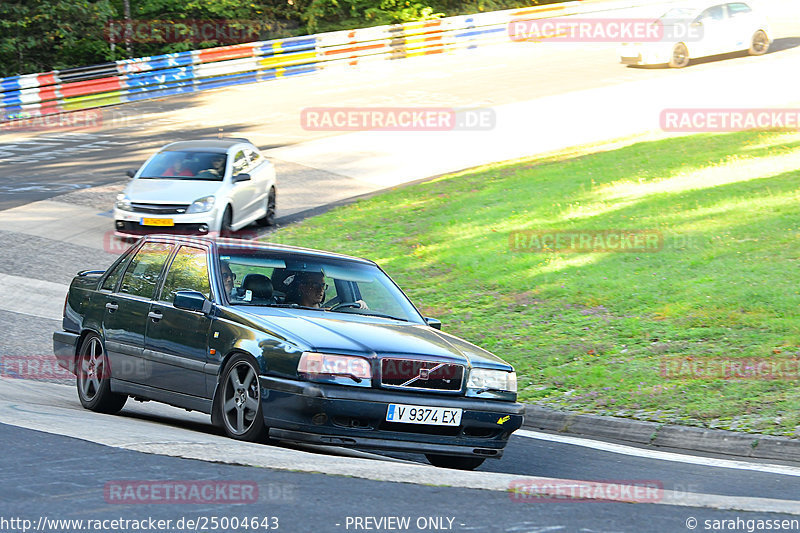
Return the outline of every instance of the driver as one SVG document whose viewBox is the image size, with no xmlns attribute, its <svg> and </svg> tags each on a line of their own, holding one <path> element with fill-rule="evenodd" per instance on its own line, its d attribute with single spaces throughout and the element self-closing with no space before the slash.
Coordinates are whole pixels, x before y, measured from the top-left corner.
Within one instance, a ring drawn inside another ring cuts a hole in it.
<svg viewBox="0 0 800 533">
<path fill-rule="evenodd" d="M 224 154 L 215 154 L 211 160 L 211 168 L 206 169 L 200 172 L 197 176 L 210 176 L 214 179 L 222 179 L 225 173 L 225 164 L 226 158 Z"/>
<path fill-rule="evenodd" d="M 324 276 L 322 272 L 302 272 L 298 274 L 297 284 L 298 288 L 298 295 L 297 300 L 299 305 L 307 307 L 320 307 L 324 299 L 327 286 L 324 282 Z"/>
<path fill-rule="evenodd" d="M 299 272 L 295 280 L 297 291 L 294 299 L 300 305 L 306 307 L 321 307 L 325 297 L 325 292 L 328 287 L 324 280 L 324 274 L 321 272 Z M 368 309 L 367 305 L 362 299 L 355 302 L 362 309 Z"/>
<path fill-rule="evenodd" d="M 236 291 L 234 283 L 236 278 L 236 276 L 232 271 L 228 263 L 224 261 L 221 261 L 221 275 L 224 287 L 227 295 L 229 299 L 237 297 Z"/>
</svg>

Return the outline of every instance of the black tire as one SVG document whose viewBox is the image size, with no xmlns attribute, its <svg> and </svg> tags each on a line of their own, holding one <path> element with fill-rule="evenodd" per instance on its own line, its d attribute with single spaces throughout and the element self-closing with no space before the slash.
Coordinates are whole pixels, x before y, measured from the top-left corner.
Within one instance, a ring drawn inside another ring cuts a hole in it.
<svg viewBox="0 0 800 533">
<path fill-rule="evenodd" d="M 689 65 L 690 59 L 688 49 L 684 42 L 678 42 L 673 48 L 671 57 L 669 62 L 669 66 L 673 68 L 683 68 Z"/>
<path fill-rule="evenodd" d="M 239 440 L 254 442 L 261 442 L 266 439 L 267 431 L 264 423 L 260 392 L 260 385 L 258 379 L 258 367 L 255 361 L 251 356 L 244 354 L 236 354 L 227 363 L 222 373 L 218 393 L 222 396 L 216 403 L 218 410 L 216 419 L 221 421 L 222 428 L 229 437 Z"/>
<path fill-rule="evenodd" d="M 229 205 L 224 212 L 220 226 L 220 237 L 228 237 L 233 234 L 232 225 L 232 211 Z"/>
<path fill-rule="evenodd" d="M 266 202 L 266 212 L 265 216 L 255 222 L 260 226 L 264 227 L 269 226 L 275 226 L 276 200 L 276 192 L 274 187 L 272 187 L 269 192 Z"/>
<path fill-rule="evenodd" d="M 473 470 L 479 467 L 485 460 L 485 458 L 479 457 L 473 457 L 451 456 L 432 454 L 425 454 L 430 464 L 436 467 L 463 470 Z"/>
<path fill-rule="evenodd" d="M 751 40 L 751 44 L 748 50 L 749 55 L 755 56 L 764 54 L 768 51 L 770 46 L 769 39 L 765 31 L 761 30 L 756 31 Z"/>
<path fill-rule="evenodd" d="M 76 383 L 80 402 L 84 408 L 97 412 L 112 414 L 119 412 L 127 401 L 127 395 L 114 394 L 110 389 L 110 367 L 101 338 L 94 334 L 90 334 L 83 341 L 78 353 L 76 369 L 77 378 Z"/>
</svg>

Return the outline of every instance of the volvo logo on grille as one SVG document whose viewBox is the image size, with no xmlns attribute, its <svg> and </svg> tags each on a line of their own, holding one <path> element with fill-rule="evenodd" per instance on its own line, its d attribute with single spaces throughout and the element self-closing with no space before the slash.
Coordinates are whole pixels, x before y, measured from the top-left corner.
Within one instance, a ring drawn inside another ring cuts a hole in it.
<svg viewBox="0 0 800 533">
<path fill-rule="evenodd" d="M 424 361 L 407 359 L 383 358 L 381 364 L 381 385 L 391 387 L 404 387 L 438 391 L 455 391 L 459 390 L 463 381 L 464 371 L 463 365 L 456 363 L 432 361 Z"/>
</svg>

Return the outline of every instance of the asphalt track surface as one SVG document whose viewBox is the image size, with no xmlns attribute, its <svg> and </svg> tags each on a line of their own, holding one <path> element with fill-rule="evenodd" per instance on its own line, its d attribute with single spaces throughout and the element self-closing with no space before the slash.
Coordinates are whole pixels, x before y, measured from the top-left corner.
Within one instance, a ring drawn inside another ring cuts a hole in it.
<svg viewBox="0 0 800 533">
<path fill-rule="evenodd" d="M 369 529 L 355 527 L 355 517 L 410 517 L 409 530 L 500 531 L 690 531 L 686 520 L 698 519 L 696 530 L 711 530 L 704 520 L 742 520 L 727 531 L 747 531 L 747 520 L 799 519 L 800 509 L 800 468 L 755 462 L 727 463 L 707 454 L 688 462 L 643 454 L 599 450 L 589 441 L 579 446 L 532 435 L 513 436 L 502 461 L 487 461 L 473 476 L 421 466 L 423 458 L 409 454 L 363 455 L 274 444 L 242 448 L 217 433 L 205 416 L 155 404 L 130 402 L 118 417 L 108 417 L 83 411 L 70 384 L 0 378 L 0 472 L 0 531 L 15 531 L 3 518 L 129 519 L 219 516 L 277 516 L 281 531 L 349 531 Z M 466 56 L 424 58 L 348 73 L 330 73 L 107 109 L 103 126 L 95 131 L 0 132 L 0 212 L 70 193 L 68 205 L 88 206 L 102 224 L 109 223 L 103 208 L 121 185 L 124 169 L 134 168 L 164 142 L 218 134 L 246 136 L 266 151 L 325 139 L 335 134 L 303 130 L 298 117 L 305 106 L 498 106 L 590 89 L 620 86 L 646 79 L 673 81 L 689 73 L 712 72 L 759 60 L 781 62 L 781 53 L 796 60 L 800 39 L 786 33 L 769 57 L 751 58 L 734 55 L 703 61 L 683 71 L 626 68 L 617 64 L 613 46 L 509 47 Z M 107 266 L 115 256 L 96 245 L 61 241 L 19 230 L 6 218 L 0 229 L 0 287 L 7 300 L 11 284 L 23 278 L 47 284 L 55 294 L 81 268 Z M 247 480 L 258 485 L 258 503 L 232 505 L 223 501 L 198 504 L 109 503 L 103 490 L 107 483 L 119 480 Z M 510 481 L 531 478 L 628 482 L 646 480 L 658 482 L 671 496 L 655 503 L 520 501 L 502 490 Z M 380 189 L 379 185 L 289 161 L 276 160 L 281 188 L 280 218 L 284 223 L 328 204 Z M 51 335 L 59 325 L 60 300 L 36 307 L 23 301 L 19 306 L 0 305 L 0 354 L 7 356 L 51 355 Z M 94 225 L 88 230 L 90 243 L 102 239 Z M 25 211 L 12 210 L 15 225 Z"/>
</svg>

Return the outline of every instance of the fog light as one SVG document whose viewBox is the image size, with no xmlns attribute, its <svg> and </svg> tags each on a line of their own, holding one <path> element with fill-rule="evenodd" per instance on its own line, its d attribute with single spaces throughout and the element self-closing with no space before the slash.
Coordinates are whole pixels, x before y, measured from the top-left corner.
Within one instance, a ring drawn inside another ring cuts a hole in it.
<svg viewBox="0 0 800 533">
<path fill-rule="evenodd" d="M 199 227 L 199 231 L 203 233 L 207 233 L 209 230 L 209 228 L 207 224 L 201 224 Z"/>
<path fill-rule="evenodd" d="M 124 222 L 119 220 L 118 220 L 115 222 L 117 230 L 118 229 L 124 229 Z"/>
<path fill-rule="evenodd" d="M 314 415 L 311 420 L 314 425 L 324 425 L 327 421 L 327 415 L 324 413 L 319 413 L 315 415 Z"/>
</svg>

